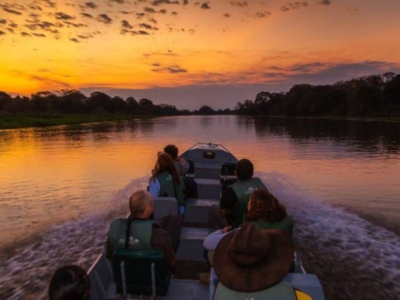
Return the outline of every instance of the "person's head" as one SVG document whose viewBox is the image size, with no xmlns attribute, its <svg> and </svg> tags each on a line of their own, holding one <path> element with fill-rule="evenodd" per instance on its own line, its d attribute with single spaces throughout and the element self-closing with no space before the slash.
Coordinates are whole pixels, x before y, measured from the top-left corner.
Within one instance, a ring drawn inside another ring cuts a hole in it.
<svg viewBox="0 0 400 300">
<path fill-rule="evenodd" d="M 254 292 L 263 290 L 279 282 L 288 273 L 293 262 L 294 254 L 294 248 L 293 239 L 286 232 L 276 229 L 261 230 L 252 223 L 244 223 L 242 227 L 227 234 L 219 242 L 214 254 L 214 269 L 221 283 L 229 289 L 241 292 Z"/>
<path fill-rule="evenodd" d="M 166 147 L 165 145 L 164 152 L 168 154 L 175 160 L 177 159 L 178 155 L 178 148 L 174 145 L 167 145 Z"/>
<path fill-rule="evenodd" d="M 90 290 L 91 288 L 90 281 L 85 270 L 78 266 L 74 265 L 68 265 L 58 269 L 54 274 L 50 282 L 49 289 L 49 300 L 68 300 L 72 299 L 81 300 L 89 300 L 90 296 Z"/>
<path fill-rule="evenodd" d="M 287 215 L 285 206 L 282 204 L 269 192 L 267 190 L 257 189 L 251 195 L 248 203 L 248 207 L 247 220 L 262 220 L 268 223 L 273 223 L 285 219 Z"/>
<path fill-rule="evenodd" d="M 160 152 L 158 155 L 157 161 L 155 167 L 153 171 L 153 175 L 150 180 L 154 179 L 158 174 L 165 172 L 167 172 L 171 174 L 177 184 L 180 184 L 180 177 L 177 170 L 173 160 L 171 156 L 168 154 L 164 152 Z"/>
<path fill-rule="evenodd" d="M 250 160 L 246 159 L 242 159 L 237 162 L 236 169 L 235 168 L 236 175 L 239 181 L 247 180 L 251 178 L 252 178 L 254 169 L 253 165 Z"/>
<path fill-rule="evenodd" d="M 132 194 L 129 200 L 129 204 L 131 216 L 131 218 L 139 218 L 146 219 L 150 217 L 153 213 L 154 207 L 154 200 L 150 193 L 144 190 L 138 190 Z"/>
</svg>

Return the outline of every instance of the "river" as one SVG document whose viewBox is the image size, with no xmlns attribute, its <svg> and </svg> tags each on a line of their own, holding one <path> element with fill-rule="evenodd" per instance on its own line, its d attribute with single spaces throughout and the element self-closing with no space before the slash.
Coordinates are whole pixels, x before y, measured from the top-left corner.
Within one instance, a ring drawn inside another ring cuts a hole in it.
<svg viewBox="0 0 400 300">
<path fill-rule="evenodd" d="M 255 164 L 255 173 L 264 180 L 271 191 L 284 203 L 296 222 L 295 234 L 296 244 L 307 268 L 317 274 L 324 286 L 327 299 L 375 299 L 381 297 L 397 299 L 400 292 L 400 122 L 371 120 L 259 118 L 232 116 L 184 116 L 94 124 L 0 131 L 0 299 L 43 299 L 48 280 L 57 267 L 69 263 L 76 263 L 88 268 L 103 247 L 109 223 L 115 218 L 127 212 L 127 198 L 136 189 L 145 188 L 158 151 L 168 144 L 176 144 L 182 152 L 197 142 L 212 142 L 222 144 L 239 158 L 248 158 Z"/>
</svg>

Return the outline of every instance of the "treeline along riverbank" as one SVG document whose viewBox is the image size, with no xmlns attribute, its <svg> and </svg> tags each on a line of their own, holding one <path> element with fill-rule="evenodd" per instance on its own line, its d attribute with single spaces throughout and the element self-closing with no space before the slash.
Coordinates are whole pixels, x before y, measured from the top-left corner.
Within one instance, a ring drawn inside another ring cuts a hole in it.
<svg viewBox="0 0 400 300">
<path fill-rule="evenodd" d="M 197 110 L 191 111 L 177 109 L 174 105 L 164 104 L 155 105 L 151 100 L 145 98 L 138 100 L 132 97 L 124 99 L 118 96 L 113 97 L 101 92 L 94 92 L 88 97 L 78 90 L 63 90 L 56 92 L 50 92 L 46 91 L 34 93 L 29 97 L 12 96 L 0 90 L 0 129 L 45 126 L 76 124 L 94 122 L 125 120 L 139 117 L 200 114 L 198 115 L 233 114 L 257 116 L 299 116 L 316 117 L 320 116 L 363 117 L 400 117 L 400 76 L 393 73 L 386 73 L 382 75 L 372 75 L 335 83 L 331 85 L 318 85 L 302 84 L 294 85 L 288 92 L 274 93 L 266 91 L 260 92 L 255 99 L 238 102 L 234 110 L 228 109 L 221 109 L 215 110 L 208 106 L 203 106 Z"/>
</svg>

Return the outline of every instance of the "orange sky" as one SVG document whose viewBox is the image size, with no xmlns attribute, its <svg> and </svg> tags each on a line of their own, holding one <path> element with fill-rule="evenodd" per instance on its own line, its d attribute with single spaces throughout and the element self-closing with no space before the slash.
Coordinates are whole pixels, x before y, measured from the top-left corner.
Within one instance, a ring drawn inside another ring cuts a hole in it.
<svg viewBox="0 0 400 300">
<path fill-rule="evenodd" d="M 237 102 L 255 98 L 259 91 L 284 91 L 297 83 L 326 84 L 359 76 L 400 71 L 400 24 L 398 0 L 322 0 L 289 2 L 277 0 L 270 1 L 266 0 L 218 0 L 202 2 L 178 0 L 120 0 L 100 1 L 10 0 L 5 2 L 0 0 L 0 90 L 12 94 L 30 94 L 37 91 L 76 88 L 88 93 L 99 89 L 111 95 L 132 96 L 138 99 L 145 97 L 156 103 L 167 103 L 182 108 L 197 108 L 204 104 L 217 108 L 233 107 Z"/>
</svg>

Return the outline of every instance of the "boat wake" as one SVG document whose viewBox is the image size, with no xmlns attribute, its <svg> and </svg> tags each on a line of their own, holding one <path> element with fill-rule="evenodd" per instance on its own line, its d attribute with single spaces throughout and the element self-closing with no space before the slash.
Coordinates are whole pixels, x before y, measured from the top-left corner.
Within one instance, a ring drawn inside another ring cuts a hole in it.
<svg viewBox="0 0 400 300">
<path fill-rule="evenodd" d="M 324 287 L 324 291 L 327 299 L 397 299 L 400 294 L 400 237 L 391 231 L 363 219 L 354 213 L 348 212 L 342 208 L 333 206 L 318 199 L 313 199 L 307 192 L 302 190 L 286 176 L 278 173 L 260 173 L 259 175 L 267 185 L 269 189 L 279 200 L 285 204 L 289 212 L 293 217 L 295 224 L 294 234 L 296 245 L 302 255 L 304 264 L 310 272 L 317 274 Z"/>
<path fill-rule="evenodd" d="M 103 251 L 110 222 L 119 216 L 125 216 L 128 212 L 127 200 L 133 191 L 146 186 L 148 178 L 140 178 L 133 181 L 115 195 L 108 207 L 102 211 L 88 213 L 79 219 L 62 223 L 42 234 L 32 237 L 30 241 L 12 252 L 18 253 L 0 262 L 0 299 L 47 299 L 47 286 L 55 270 L 61 266 L 68 264 L 78 264 L 87 270 L 99 254 Z"/>
<path fill-rule="evenodd" d="M 259 173 L 259 175 L 278 199 L 285 204 L 295 223 L 294 235 L 297 249 L 301 253 L 305 267 L 310 272 L 317 274 L 324 287 L 326 299 L 396 299 L 400 293 L 400 237 L 391 232 L 339 207 L 335 207 L 311 196 L 300 188 L 286 176 L 278 173 Z M 108 207 L 96 212 L 92 212 L 78 219 L 62 223 L 44 233 L 33 237 L 30 241 L 14 251 L 16 254 L 0 262 L 0 299 L 46 299 L 48 281 L 56 269 L 64 264 L 78 264 L 87 270 L 104 247 L 107 233 L 110 222 L 120 216 L 124 216 L 128 211 L 127 200 L 133 191 L 146 186 L 147 178 L 140 178 L 134 180 L 114 196 Z"/>
</svg>

